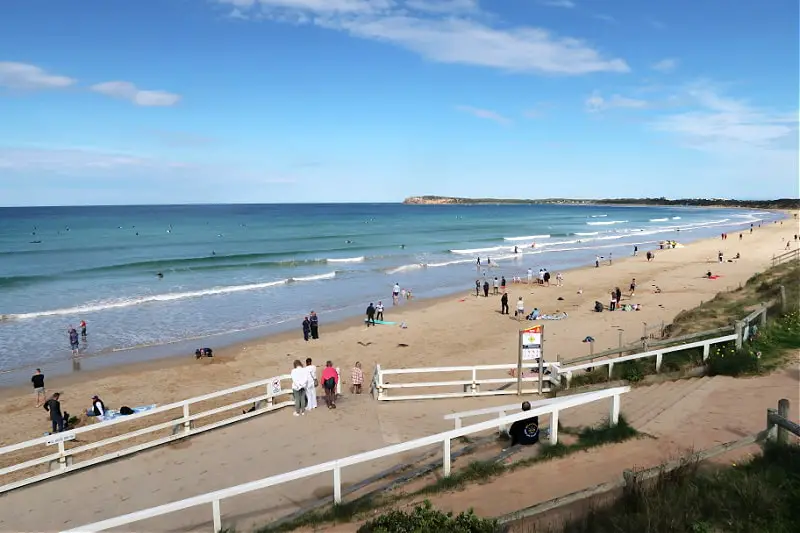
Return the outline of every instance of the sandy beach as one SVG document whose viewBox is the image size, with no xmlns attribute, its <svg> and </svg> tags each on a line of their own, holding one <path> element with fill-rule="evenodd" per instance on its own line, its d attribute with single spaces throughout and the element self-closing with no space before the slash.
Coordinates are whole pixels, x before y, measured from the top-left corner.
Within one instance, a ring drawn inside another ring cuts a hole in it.
<svg viewBox="0 0 800 533">
<path fill-rule="evenodd" d="M 699 241 L 671 250 L 654 249 L 655 259 L 649 263 L 642 248 L 636 257 L 614 258 L 612 265 L 602 261 L 600 268 L 590 267 L 564 272 L 564 287 L 517 284 L 510 284 L 510 276 L 526 276 L 527 264 L 515 272 L 502 271 L 509 281 L 510 316 L 500 314 L 500 296 L 476 297 L 474 288 L 466 286 L 463 294 L 393 306 L 387 296 L 386 320 L 407 324 L 407 328 L 383 325 L 366 329 L 361 318 L 328 325 L 321 316 L 320 339 L 305 343 L 299 331 L 280 334 L 216 351 L 213 359 L 196 360 L 190 356 L 47 379 L 48 392 L 62 391 L 62 406 L 71 413 L 84 412 L 92 395 L 99 394 L 109 406 L 162 404 L 289 372 L 292 360 L 310 357 L 320 366 L 328 359 L 341 368 L 346 383 L 353 363 L 361 361 L 368 381 L 376 362 L 387 368 L 473 364 L 513 363 L 516 359 L 517 331 L 521 324 L 513 318 L 515 301 L 522 295 L 527 311 L 537 306 L 543 313 L 568 312 L 568 319 L 545 322 L 545 360 L 568 359 L 588 354 L 588 344 L 581 342 L 587 335 L 595 338 L 595 353 L 618 345 L 621 329 L 624 343 L 634 342 L 641 337 L 643 324 L 669 323 L 680 310 L 691 308 L 723 291 L 734 288 L 768 266 L 773 255 L 784 252 L 787 238 L 797 248 L 798 221 L 790 215 L 782 222 L 756 227 L 753 233 Z M 0 402 L 0 410 L 6 422 L 0 430 L 0 443 L 9 444 L 40 436 L 49 426 L 46 413 L 35 408 L 31 386 L 4 389 Z M 642 310 L 633 312 L 594 313 L 592 309 L 595 300 L 607 305 L 611 289 L 622 288 L 622 303 L 639 303 Z M 635 277 L 637 287 L 635 298 L 629 296 L 629 285 Z M 713 280 L 704 279 L 708 270 L 721 277 Z M 717 263 L 717 252 L 723 252 L 726 262 Z M 740 260 L 727 262 L 739 252 Z"/>
</svg>

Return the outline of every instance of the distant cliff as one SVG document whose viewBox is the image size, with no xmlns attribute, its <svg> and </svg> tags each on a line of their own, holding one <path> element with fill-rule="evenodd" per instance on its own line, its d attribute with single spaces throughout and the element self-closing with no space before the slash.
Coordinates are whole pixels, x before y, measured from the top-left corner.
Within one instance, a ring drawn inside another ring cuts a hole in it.
<svg viewBox="0 0 800 533">
<path fill-rule="evenodd" d="M 406 198 L 402 203 L 413 205 L 468 205 L 491 204 L 566 204 L 589 205 L 642 205 L 665 206 L 701 206 L 758 208 L 767 209 L 800 209 L 800 199 L 792 198 L 785 198 L 773 200 L 752 200 L 688 198 L 684 199 L 650 198 L 583 199 L 550 198 L 546 199 L 507 199 L 450 197 L 425 195 L 427 196 L 415 196 Z"/>
</svg>

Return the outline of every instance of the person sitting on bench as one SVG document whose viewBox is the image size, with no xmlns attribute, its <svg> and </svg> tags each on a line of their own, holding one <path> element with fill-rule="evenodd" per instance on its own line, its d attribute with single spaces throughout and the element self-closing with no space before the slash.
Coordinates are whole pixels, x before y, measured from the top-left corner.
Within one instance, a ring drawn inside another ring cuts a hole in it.
<svg viewBox="0 0 800 533">
<path fill-rule="evenodd" d="M 511 439 L 511 446 L 518 445 L 530 445 L 539 442 L 539 433 L 538 416 L 516 421 L 510 426 L 508 433 Z M 528 401 L 524 401 L 521 406 L 523 411 L 528 411 L 532 408 Z"/>
</svg>

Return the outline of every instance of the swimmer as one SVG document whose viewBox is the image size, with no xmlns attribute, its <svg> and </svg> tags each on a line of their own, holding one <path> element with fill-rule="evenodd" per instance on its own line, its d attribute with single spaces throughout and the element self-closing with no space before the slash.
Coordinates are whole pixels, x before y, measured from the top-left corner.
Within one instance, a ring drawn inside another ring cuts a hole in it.
<svg viewBox="0 0 800 533">
<path fill-rule="evenodd" d="M 158 272 L 157 275 L 158 278 L 161 279 L 164 277 L 163 274 L 164 273 Z"/>
</svg>

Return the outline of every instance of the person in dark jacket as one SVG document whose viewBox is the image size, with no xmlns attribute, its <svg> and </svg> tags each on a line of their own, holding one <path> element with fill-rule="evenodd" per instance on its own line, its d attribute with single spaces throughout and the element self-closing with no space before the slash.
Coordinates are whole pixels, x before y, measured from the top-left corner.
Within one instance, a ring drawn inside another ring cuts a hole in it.
<svg viewBox="0 0 800 533">
<path fill-rule="evenodd" d="M 370 302 L 366 310 L 366 317 L 367 317 L 366 321 L 367 327 L 376 325 L 375 320 L 375 308 L 372 302 Z"/>
<path fill-rule="evenodd" d="M 302 325 L 303 336 L 305 341 L 308 341 L 309 339 L 311 328 L 310 322 L 308 316 L 305 316 Z"/>
<path fill-rule="evenodd" d="M 315 312 L 312 310 L 309 318 L 311 338 L 314 339 L 318 339 L 319 335 L 318 331 L 319 323 L 318 317 Z"/>
<path fill-rule="evenodd" d="M 92 397 L 92 407 L 90 411 L 91 415 L 96 417 L 105 415 L 106 409 L 104 402 L 96 395 Z"/>
<path fill-rule="evenodd" d="M 484 296 L 487 297 L 488 297 L 489 293 L 489 289 L 490 287 L 488 281 L 484 281 L 483 288 Z"/>
<path fill-rule="evenodd" d="M 52 425 L 52 432 L 55 433 L 64 431 L 64 419 L 61 410 L 61 405 L 59 400 L 60 394 L 56 392 L 44 403 L 44 409 L 49 412 Z"/>
<path fill-rule="evenodd" d="M 513 423 L 509 429 L 509 435 L 511 438 L 511 446 L 518 445 L 529 445 L 537 443 L 539 440 L 538 415 L 524 420 L 519 420 Z M 529 411 L 531 408 L 530 402 L 526 401 L 522 403 L 522 411 Z"/>
<path fill-rule="evenodd" d="M 505 291 L 501 297 L 501 314 L 509 314 L 508 297 L 508 295 Z"/>
</svg>

